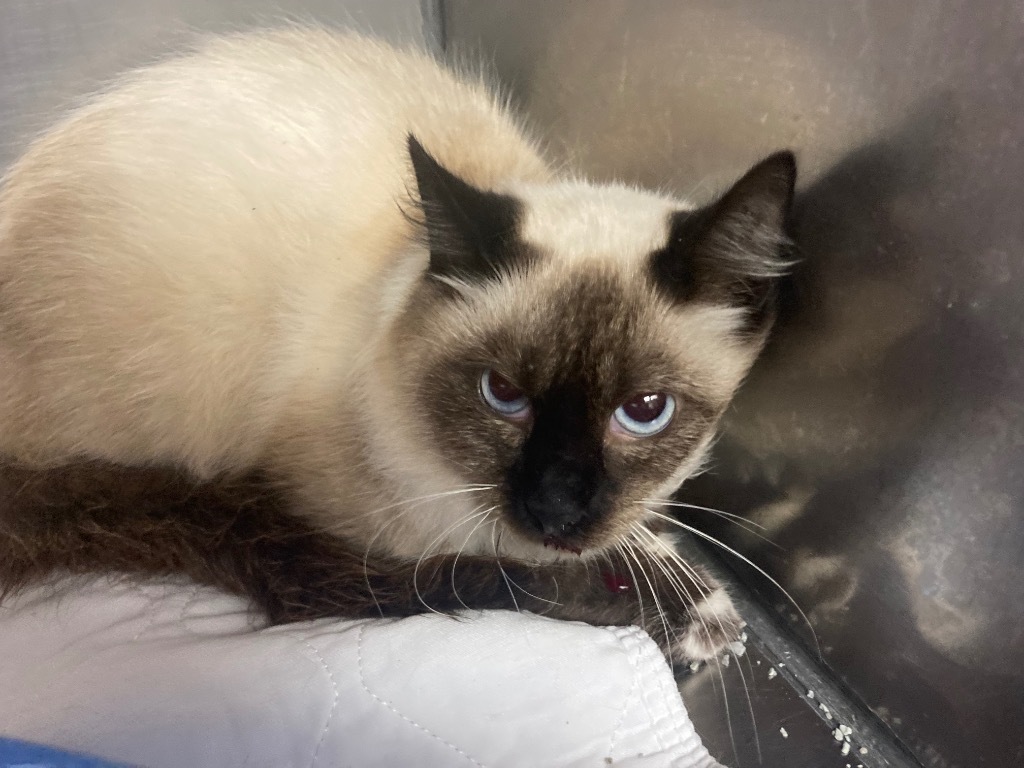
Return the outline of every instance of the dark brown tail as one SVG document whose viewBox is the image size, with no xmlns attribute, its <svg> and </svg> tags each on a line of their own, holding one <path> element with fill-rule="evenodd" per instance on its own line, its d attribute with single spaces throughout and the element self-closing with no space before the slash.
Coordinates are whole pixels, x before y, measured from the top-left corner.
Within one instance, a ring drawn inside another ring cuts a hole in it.
<svg viewBox="0 0 1024 768">
<path fill-rule="evenodd" d="M 418 562 L 372 555 L 338 537 L 320 531 L 287 510 L 274 486 L 259 476 L 202 485 L 169 470 L 128 468 L 85 463 L 47 470 L 0 467 L 0 598 L 59 573 L 114 573 L 153 577 L 180 575 L 251 599 L 273 624 L 325 617 L 398 617 L 433 611 L 451 614 L 465 608 L 523 610 L 602 625 L 640 624 L 665 646 L 690 624 L 688 602 L 673 599 L 684 576 L 676 573 L 674 586 L 656 567 L 639 583 L 629 583 L 630 565 L 607 560 L 616 574 L 600 573 L 596 565 L 577 561 L 545 565 L 499 560 L 495 557 L 440 555 Z M 650 613 L 656 604 L 666 615 Z"/>
<path fill-rule="evenodd" d="M 249 597 L 274 623 L 319 617 L 403 616 L 430 610 L 449 612 L 467 605 L 514 607 L 497 560 L 459 557 L 454 589 L 451 576 L 452 558 L 434 557 L 417 564 L 364 554 L 337 537 L 315 531 L 308 523 L 287 512 L 273 486 L 258 476 L 200 485 L 176 471 L 83 464 L 40 470 L 7 466 L 0 470 L 0 595 L 60 572 L 76 574 L 109 572 L 148 576 L 185 575 L 196 581 Z M 516 577 L 525 578 L 519 567 L 507 565 Z"/>
</svg>

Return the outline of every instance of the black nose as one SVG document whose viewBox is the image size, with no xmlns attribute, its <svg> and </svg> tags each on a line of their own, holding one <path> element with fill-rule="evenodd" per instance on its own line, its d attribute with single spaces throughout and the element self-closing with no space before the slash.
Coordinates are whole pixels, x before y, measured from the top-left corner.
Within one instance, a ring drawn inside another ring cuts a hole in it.
<svg viewBox="0 0 1024 768">
<path fill-rule="evenodd" d="M 522 527 L 545 538 L 564 539 L 585 531 L 590 522 L 602 516 L 609 489 L 605 487 L 610 482 L 605 470 L 603 454 L 604 417 L 599 418 L 599 429 L 589 414 L 585 389 L 582 385 L 563 385 L 534 400 L 534 420 L 520 453 L 507 475 L 509 511 Z"/>
<path fill-rule="evenodd" d="M 585 518 L 592 514 L 598 485 L 597 473 L 591 468 L 570 462 L 556 462 L 535 473 L 527 472 L 520 480 L 517 496 L 518 503 L 514 503 L 522 523 L 546 537 L 550 536 L 565 537 L 577 532 Z"/>
</svg>

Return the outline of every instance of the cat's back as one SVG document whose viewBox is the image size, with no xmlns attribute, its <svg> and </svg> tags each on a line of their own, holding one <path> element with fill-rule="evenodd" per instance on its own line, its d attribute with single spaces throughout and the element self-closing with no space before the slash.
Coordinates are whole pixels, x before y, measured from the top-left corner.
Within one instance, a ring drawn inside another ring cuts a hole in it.
<svg viewBox="0 0 1024 768">
<path fill-rule="evenodd" d="M 55 194 L 71 206 L 72 195 L 81 206 L 92 198 L 104 205 L 117 205 L 119 195 L 137 207 L 151 198 L 166 206 L 160 219 L 182 213 L 202 219 L 204 211 L 260 214 L 259 202 L 267 202 L 278 213 L 342 216 L 350 192 L 368 206 L 385 197 L 391 201 L 413 184 L 405 142 L 411 132 L 447 167 L 486 189 L 511 179 L 543 179 L 548 173 L 543 161 L 481 79 L 469 74 L 457 76 L 418 48 L 397 48 L 354 33 L 314 28 L 288 28 L 212 39 L 192 52 L 129 74 L 39 139 L 8 173 L 0 202 L 5 221 L 30 207 L 41 194 Z M 258 227 L 261 216 L 244 217 Z"/>
<path fill-rule="evenodd" d="M 265 152 L 253 169 L 296 172 L 295 163 L 320 162 L 302 170 L 328 178 L 353 177 L 371 162 L 391 164 L 392 175 L 410 179 L 405 140 L 411 131 L 443 163 L 485 188 L 511 178 L 542 178 L 548 171 L 483 79 L 471 72 L 454 72 L 417 47 L 396 47 L 356 33 L 309 27 L 295 27 L 211 39 L 191 53 L 135 73 L 79 117 L 84 122 L 94 121 L 108 142 L 119 130 L 165 154 L 179 143 L 167 141 L 181 135 L 196 143 L 182 150 L 188 158 L 205 149 L 254 161 L 253 150 Z"/>
<path fill-rule="evenodd" d="M 397 49 L 355 34 L 313 28 L 292 28 L 212 39 L 190 53 L 129 74 L 43 135 L 7 173 L 0 195 L 0 452 L 46 459 L 76 452 L 114 459 L 173 459 L 207 471 L 246 461 L 287 404 L 285 393 L 330 386 L 340 363 L 365 336 L 371 284 L 408 243 L 411 230 L 401 210 L 414 184 L 406 147 L 410 132 L 451 168 L 486 188 L 510 179 L 540 179 L 548 173 L 537 152 L 479 79 L 453 75 L 422 51 Z"/>
</svg>

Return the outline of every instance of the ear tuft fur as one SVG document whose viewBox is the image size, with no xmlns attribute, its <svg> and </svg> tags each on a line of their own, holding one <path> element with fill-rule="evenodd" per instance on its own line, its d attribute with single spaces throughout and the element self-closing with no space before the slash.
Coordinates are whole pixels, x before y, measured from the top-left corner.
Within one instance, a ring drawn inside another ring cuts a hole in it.
<svg viewBox="0 0 1024 768">
<path fill-rule="evenodd" d="M 792 151 L 780 151 L 757 163 L 717 201 L 696 211 L 680 211 L 671 216 L 668 244 L 652 256 L 651 266 L 655 282 L 676 301 L 704 300 L 744 307 L 762 313 L 774 298 L 776 282 L 790 267 L 791 241 L 787 232 L 796 179 L 796 162 Z"/>
</svg>

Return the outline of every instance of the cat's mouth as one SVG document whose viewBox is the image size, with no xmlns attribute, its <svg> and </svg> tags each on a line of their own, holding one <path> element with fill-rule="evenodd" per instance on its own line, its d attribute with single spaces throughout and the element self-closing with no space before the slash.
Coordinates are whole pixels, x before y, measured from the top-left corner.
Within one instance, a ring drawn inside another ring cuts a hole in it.
<svg viewBox="0 0 1024 768">
<path fill-rule="evenodd" d="M 518 538 L 528 543 L 530 548 L 539 547 L 548 555 L 554 555 L 559 558 L 565 556 L 581 556 L 587 551 L 592 551 L 596 548 L 591 524 L 572 523 L 552 524 L 545 520 L 523 515 L 510 514 L 506 516 L 507 526 L 514 530 Z"/>
<path fill-rule="evenodd" d="M 585 558 L 604 552 L 610 546 L 603 534 L 603 527 L 599 525 L 565 526 L 556 530 L 539 530 L 531 525 L 525 525 L 513 516 L 504 515 L 504 527 L 518 543 L 514 548 L 523 548 L 528 555 L 545 561 Z"/>
<path fill-rule="evenodd" d="M 547 548 L 559 552 L 571 553 L 581 557 L 584 548 L 578 543 L 555 535 L 549 535 L 543 541 L 543 545 Z"/>
</svg>

